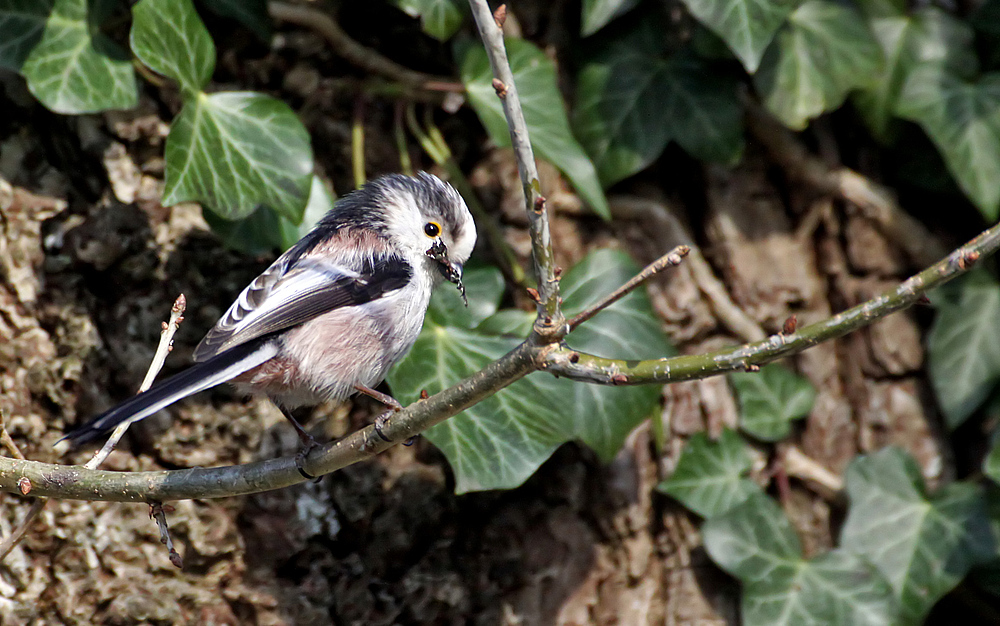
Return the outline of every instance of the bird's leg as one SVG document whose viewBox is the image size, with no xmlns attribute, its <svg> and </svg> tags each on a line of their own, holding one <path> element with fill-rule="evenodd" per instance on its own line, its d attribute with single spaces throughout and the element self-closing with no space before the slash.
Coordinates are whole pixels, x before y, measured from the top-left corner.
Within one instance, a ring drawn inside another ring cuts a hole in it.
<svg viewBox="0 0 1000 626">
<path fill-rule="evenodd" d="M 386 442 L 392 442 L 383 432 L 382 429 L 386 426 L 389 416 L 396 412 L 400 411 L 404 408 L 396 399 L 389 395 L 363 385 L 357 384 L 353 386 L 357 391 L 374 399 L 387 406 L 390 410 L 376 417 L 374 424 L 374 428 L 379 437 Z"/>
<path fill-rule="evenodd" d="M 279 408 L 285 418 L 291 423 L 300 439 L 302 446 L 296 456 L 296 468 L 303 477 L 309 480 L 317 481 L 321 478 L 312 475 L 305 471 L 304 466 L 306 458 L 311 450 L 319 446 L 319 444 L 292 415 L 290 410 L 284 407 L 279 405 Z"/>
</svg>

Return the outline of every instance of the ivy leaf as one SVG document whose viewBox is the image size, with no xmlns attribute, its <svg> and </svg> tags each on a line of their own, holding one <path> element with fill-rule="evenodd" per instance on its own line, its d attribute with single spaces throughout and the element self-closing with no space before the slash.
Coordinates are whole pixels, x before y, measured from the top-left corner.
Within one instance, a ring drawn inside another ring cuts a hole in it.
<svg viewBox="0 0 1000 626">
<path fill-rule="evenodd" d="M 188 98 L 199 92 L 210 79 L 214 70 L 216 53 L 214 43 L 190 0 L 142 0 L 133 7 L 133 23 L 130 36 L 132 50 L 143 63 L 154 71 L 178 81 Z"/>
<path fill-rule="evenodd" d="M 458 290 L 449 284 L 444 284 L 433 293 L 427 316 L 435 323 L 442 326 L 452 326 L 470 329 L 497 312 L 505 287 L 503 276 L 494 266 L 471 267 L 467 266 L 463 274 L 463 280 L 468 300 L 468 307 L 464 303 Z"/>
<path fill-rule="evenodd" d="M 741 622 L 747 626 L 796 626 L 800 624 L 861 625 L 879 626 L 895 622 L 898 612 L 888 583 L 864 561 L 842 550 L 835 550 L 810 560 L 803 559 L 800 541 L 779 506 L 770 498 L 758 491 L 724 514 L 710 519 L 701 527 L 705 546 L 712 559 L 742 582 Z"/>
<path fill-rule="evenodd" d="M 295 224 L 300 223 L 309 194 L 312 177 L 312 152 L 307 131 L 286 103 L 261 94 L 248 92 L 226 92 L 209 95 L 201 93 L 186 102 L 173 124 L 166 142 L 166 178 L 163 202 L 165 206 L 187 201 L 200 201 L 222 216 L 231 219 L 246 217 L 262 204 L 271 208 Z"/>
<path fill-rule="evenodd" d="M 767 108 L 792 129 L 803 129 L 810 119 L 840 106 L 851 90 L 872 84 L 883 63 L 881 48 L 861 16 L 848 6 L 824 0 L 807 0 L 794 11 L 766 52 L 754 80 Z"/>
<path fill-rule="evenodd" d="M 996 483 L 1000 484 L 1000 440 L 995 437 L 989 452 L 983 462 L 983 473 Z"/>
<path fill-rule="evenodd" d="M 134 73 L 127 53 L 99 30 L 100 26 L 118 4 L 112 0 L 0 0 L 0 65 L 20 72 L 26 79 L 29 91 L 45 106 L 56 113 L 76 114 L 115 109 L 127 109 L 136 106 L 138 97 Z"/>
<path fill-rule="evenodd" d="M 897 114 L 920 125 L 938 149 L 959 186 L 989 221 L 996 221 L 1000 207 L 1000 143 L 1000 73 L 985 74 L 976 82 L 968 82 L 939 66 L 916 67 L 910 74 L 904 86 L 897 109 Z"/>
<path fill-rule="evenodd" d="M 688 9 L 698 20 L 724 40 L 746 69 L 751 74 L 757 71 L 765 50 L 789 14 L 795 7 L 795 3 L 783 0 L 683 0 Z"/>
<path fill-rule="evenodd" d="M 890 584 L 901 608 L 902 623 L 919 625 L 937 600 L 956 586 L 972 566 L 993 554 L 995 549 L 984 507 L 983 491 L 975 485 L 957 483 L 946 486 L 928 499 L 917 465 L 908 455 L 898 449 L 888 448 L 871 455 L 854 459 L 846 473 L 846 487 L 850 505 L 840 540 L 842 548 L 863 558 L 877 568 Z"/>
<path fill-rule="evenodd" d="M 647 22 L 611 45 L 583 67 L 578 77 L 576 104 L 573 117 L 573 128 L 596 165 L 602 184 L 606 187 L 643 169 L 658 157 L 670 140 L 675 140 L 687 151 L 699 159 L 731 164 L 739 159 L 744 146 L 743 113 L 737 94 L 738 87 L 734 78 L 714 71 L 696 55 L 684 52 L 668 57 L 664 56 L 662 32 L 653 22 Z"/>
<path fill-rule="evenodd" d="M 567 176 L 582 198 L 600 216 L 610 219 L 610 210 L 600 185 L 594 165 L 571 133 L 563 101 L 558 89 L 556 72 L 552 62 L 533 43 L 518 39 L 510 39 L 506 41 L 508 56 L 533 147 L 541 157 L 551 162 Z M 511 146 L 510 137 L 501 102 L 492 85 L 493 76 L 485 50 L 480 46 L 468 46 L 464 52 L 457 55 L 461 60 L 461 74 L 470 102 L 494 143 L 500 146 Z"/>
<path fill-rule="evenodd" d="M 1000 316 L 1000 286 L 984 271 L 973 271 L 944 293 L 947 297 L 935 298 L 936 316 L 928 336 L 928 367 L 931 380 L 948 426 L 953 429 L 962 424 L 986 399 L 1000 379 L 1000 327 L 996 324 Z"/>
<path fill-rule="evenodd" d="M 465 18 L 467 4 L 458 2 L 454 0 L 392 0 L 395 5 L 413 18 L 420 18 L 422 31 L 440 41 L 445 41 L 451 38 L 461 26 Z"/>
<path fill-rule="evenodd" d="M 639 0 L 583 0 L 581 19 L 581 37 L 587 37 L 597 32 L 612 20 L 624 14 L 636 6 Z"/>
<path fill-rule="evenodd" d="M 267 8 L 267 0 L 201 0 L 206 7 L 216 14 L 234 19 L 242 24 L 263 41 L 270 41 L 273 29 L 273 25 L 270 19 Z"/>
<path fill-rule="evenodd" d="M 659 490 L 677 499 L 687 508 L 705 518 L 715 517 L 733 508 L 761 490 L 758 485 L 743 476 L 752 469 L 753 460 L 747 443 L 733 430 L 725 428 L 716 442 L 710 441 L 705 433 L 697 433 L 688 441 L 672 475 L 657 486 Z"/>
<path fill-rule="evenodd" d="M 333 207 L 334 199 L 322 181 L 317 177 L 313 177 L 311 191 L 301 224 L 297 225 L 266 207 L 259 207 L 247 217 L 237 220 L 227 220 L 210 211 L 203 211 L 204 218 L 226 247 L 254 256 L 287 250 L 312 229 L 319 220 Z"/>
<path fill-rule="evenodd" d="M 966 22 L 957 19 L 937 7 L 929 6 L 916 11 L 911 15 L 905 15 L 901 12 L 868 20 L 872 31 L 882 48 L 886 61 L 877 80 L 854 95 L 853 100 L 872 132 L 885 142 L 890 139 L 890 124 L 895 116 L 903 86 L 910 72 L 917 67 L 937 65 L 958 76 L 969 77 L 977 71 L 978 61 L 972 47 L 973 33 Z"/>
<path fill-rule="evenodd" d="M 605 387 L 581 384 L 536 372 L 477 405 L 427 431 L 427 438 L 443 451 L 455 473 L 457 492 L 516 487 L 531 475 L 561 443 L 579 438 L 605 458 L 613 457 L 630 431 L 655 407 L 659 390 L 640 387 Z M 464 320 L 442 311 L 441 297 L 450 298 L 447 286 L 435 293 L 435 302 L 417 341 L 407 358 L 393 369 L 387 378 L 400 401 L 415 400 L 422 389 L 434 393 L 476 372 L 517 345 L 522 339 L 489 335 L 481 329 L 504 312 L 496 313 L 474 330 L 455 325 L 441 326 L 441 320 L 451 324 L 474 324 L 497 305 L 503 285 L 485 276 L 476 278 L 480 295 L 469 293 L 471 318 Z M 647 297 L 639 290 L 605 310 L 569 336 L 573 346 L 600 352 L 638 356 L 658 350 L 670 351 Z M 566 274 L 561 283 L 569 315 L 639 270 L 623 253 L 604 250 L 593 253 Z M 517 311 L 513 317 L 523 321 L 527 314 Z M 473 300 L 486 300 L 485 306 Z"/>
<path fill-rule="evenodd" d="M 778 441 L 790 435 L 792 421 L 807 416 L 812 408 L 816 393 L 810 382 L 779 365 L 770 364 L 761 368 L 760 372 L 739 372 L 728 375 L 736 391 L 741 407 L 740 425 L 742 430 L 764 441 Z"/>
<path fill-rule="evenodd" d="M 558 379 L 561 397 L 568 400 L 564 405 L 567 420 L 572 424 L 572 437 L 580 439 L 597 452 L 603 460 L 610 461 L 622 446 L 629 433 L 643 420 L 649 417 L 661 394 L 661 389 L 655 385 L 620 387 L 584 384 Z M 636 290 L 576 329 L 566 340 L 571 347 L 604 357 L 628 359 L 655 358 L 674 355 L 675 351 L 667 340 L 645 291 Z M 561 282 L 561 294 L 564 299 L 564 310 L 571 316 L 595 303 L 617 286 L 625 283 L 641 270 L 629 256 L 621 251 L 597 249 L 568 271 Z"/>
</svg>

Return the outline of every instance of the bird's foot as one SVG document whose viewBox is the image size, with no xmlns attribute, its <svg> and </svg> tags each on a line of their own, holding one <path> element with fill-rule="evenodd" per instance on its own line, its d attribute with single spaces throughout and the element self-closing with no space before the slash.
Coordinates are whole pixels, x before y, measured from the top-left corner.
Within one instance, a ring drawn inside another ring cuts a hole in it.
<svg viewBox="0 0 1000 626">
<path fill-rule="evenodd" d="M 376 417 L 373 424 L 376 434 L 384 441 L 391 444 L 391 439 L 384 434 L 383 430 L 388 424 L 389 418 L 396 410 L 390 410 Z"/>
<path fill-rule="evenodd" d="M 302 446 L 295 456 L 295 465 L 299 474 L 308 480 L 318 483 L 322 478 L 322 476 L 316 477 L 305 470 L 305 464 L 308 456 L 312 451 L 320 445 L 314 438 L 307 434 L 308 441 L 304 440 Z"/>
</svg>

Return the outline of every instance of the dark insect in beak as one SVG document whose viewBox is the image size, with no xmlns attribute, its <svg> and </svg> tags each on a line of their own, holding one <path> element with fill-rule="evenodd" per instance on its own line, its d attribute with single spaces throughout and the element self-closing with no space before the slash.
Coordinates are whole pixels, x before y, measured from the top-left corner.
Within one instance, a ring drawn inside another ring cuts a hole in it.
<svg viewBox="0 0 1000 626">
<path fill-rule="evenodd" d="M 430 258 L 438 263 L 438 268 L 444 278 L 457 286 L 466 307 L 468 306 L 468 301 L 464 285 L 462 281 L 462 267 L 458 264 L 450 263 L 447 256 L 447 249 L 442 240 L 437 238 L 431 248 L 427 250 L 425 254 Z"/>
</svg>

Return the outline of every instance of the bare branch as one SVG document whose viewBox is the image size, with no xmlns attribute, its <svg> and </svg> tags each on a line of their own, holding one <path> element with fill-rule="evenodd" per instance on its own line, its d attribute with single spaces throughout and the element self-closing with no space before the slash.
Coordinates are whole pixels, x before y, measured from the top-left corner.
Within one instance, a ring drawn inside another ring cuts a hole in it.
<svg viewBox="0 0 1000 626">
<path fill-rule="evenodd" d="M 447 77 L 439 77 L 411 70 L 398 64 L 375 51 L 356 42 L 326 13 L 310 6 L 298 5 L 272 1 L 268 3 L 268 11 L 272 18 L 316 31 L 327 40 L 334 52 L 352 64 L 371 73 L 385 77 L 413 88 L 440 91 L 464 91 L 464 87 Z"/>
<path fill-rule="evenodd" d="M 676 247 L 670 252 L 647 266 L 638 274 L 623 285 L 594 305 L 576 315 L 568 323 L 570 333 L 580 324 L 590 319 L 599 312 L 626 296 L 653 276 L 664 269 L 679 265 L 692 249 L 686 245 L 681 245 Z"/>
<path fill-rule="evenodd" d="M 771 361 L 798 353 L 819 343 L 845 335 L 890 314 L 915 304 L 925 292 L 971 269 L 975 263 L 1000 249 L 1000 223 L 987 230 L 937 263 L 879 296 L 823 321 L 801 328 L 790 334 L 779 333 L 761 341 L 705 354 L 638 361 L 609 359 L 579 352 L 564 346 L 550 346 L 545 351 L 542 369 L 556 375 L 584 382 L 607 385 L 630 385 L 673 382 L 703 378 L 732 371 L 753 369 Z"/>
<path fill-rule="evenodd" d="M 558 341 L 565 333 L 564 320 L 559 301 L 559 285 L 551 242 L 545 199 L 541 194 L 539 178 L 525 120 L 504 45 L 502 30 L 485 0 L 469 0 L 473 15 L 489 59 L 494 76 L 494 87 L 502 103 L 508 125 L 524 193 L 531 237 L 535 273 L 538 280 L 538 319 L 535 325 L 535 332 L 542 342 Z M 497 9 L 497 15 L 506 17 L 506 10 Z"/>
</svg>

